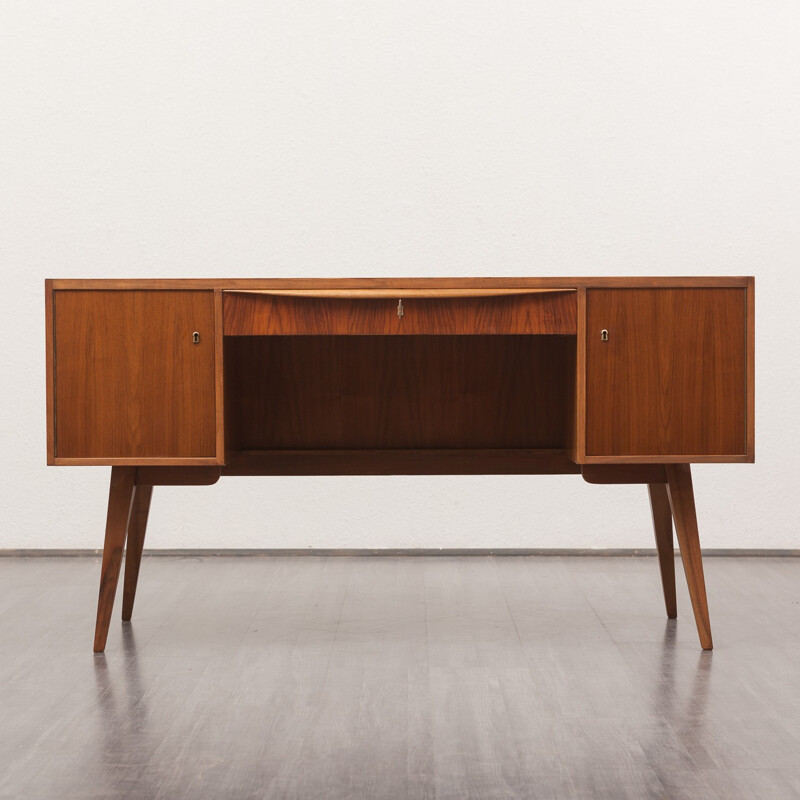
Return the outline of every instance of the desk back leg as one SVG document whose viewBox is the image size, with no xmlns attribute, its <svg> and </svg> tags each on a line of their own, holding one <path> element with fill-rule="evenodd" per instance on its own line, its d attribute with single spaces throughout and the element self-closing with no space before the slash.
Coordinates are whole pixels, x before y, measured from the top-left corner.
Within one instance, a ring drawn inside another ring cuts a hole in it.
<svg viewBox="0 0 800 800">
<path fill-rule="evenodd" d="M 665 466 L 668 484 L 668 492 L 683 564 L 701 645 L 703 650 L 709 650 L 713 648 L 706 593 L 691 473 L 689 464 L 669 464 Z"/>
<path fill-rule="evenodd" d="M 102 652 L 105 648 L 119 575 L 123 551 L 134 498 L 136 467 L 114 466 L 111 472 L 106 528 L 102 562 L 94 644 L 94 652 Z"/>
<path fill-rule="evenodd" d="M 666 483 L 650 483 L 648 486 L 656 544 L 667 617 L 671 619 L 677 618 L 675 569 L 672 516 Z"/>
<path fill-rule="evenodd" d="M 140 485 L 136 484 L 132 510 L 128 530 L 125 563 L 122 615 L 123 622 L 131 619 L 137 586 L 141 560 L 153 488 L 153 485 Z"/>
</svg>

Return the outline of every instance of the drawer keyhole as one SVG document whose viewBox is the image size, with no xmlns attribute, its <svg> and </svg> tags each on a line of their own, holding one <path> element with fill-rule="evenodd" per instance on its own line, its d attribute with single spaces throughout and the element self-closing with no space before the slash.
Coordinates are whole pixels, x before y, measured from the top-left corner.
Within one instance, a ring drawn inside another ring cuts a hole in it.
<svg viewBox="0 0 800 800">
<path fill-rule="evenodd" d="M 604 329 L 601 332 L 601 341 L 605 342 L 609 340 L 609 335 L 608 330 Z"/>
<path fill-rule="evenodd" d="M 401 319 L 404 315 L 404 308 L 403 304 L 402 299 L 398 300 L 397 312 L 397 316 Z"/>
<path fill-rule="evenodd" d="M 192 341 L 195 345 L 196 344 L 200 342 L 200 336 L 199 332 L 195 331 L 192 335 Z"/>
</svg>

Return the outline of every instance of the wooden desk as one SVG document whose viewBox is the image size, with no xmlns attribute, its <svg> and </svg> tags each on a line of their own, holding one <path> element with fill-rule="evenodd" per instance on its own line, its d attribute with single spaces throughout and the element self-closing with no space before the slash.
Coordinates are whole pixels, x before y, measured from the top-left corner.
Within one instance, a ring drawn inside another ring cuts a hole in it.
<svg viewBox="0 0 800 800">
<path fill-rule="evenodd" d="M 620 278 L 263 280 L 46 280 L 48 464 L 112 466 L 94 650 L 104 650 L 126 540 L 123 620 L 131 617 L 153 485 L 213 484 L 223 475 L 498 474 L 579 474 L 590 483 L 648 484 L 667 615 L 676 617 L 672 525 L 674 521 L 702 648 L 712 645 L 689 463 L 754 461 L 754 280 L 746 277 L 717 278 Z"/>
</svg>

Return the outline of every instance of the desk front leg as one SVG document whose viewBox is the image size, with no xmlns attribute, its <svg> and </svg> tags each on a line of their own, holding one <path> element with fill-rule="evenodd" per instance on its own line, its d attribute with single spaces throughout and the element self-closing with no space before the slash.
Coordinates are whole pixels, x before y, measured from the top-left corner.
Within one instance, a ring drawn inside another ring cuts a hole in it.
<svg viewBox="0 0 800 800">
<path fill-rule="evenodd" d="M 122 558 L 135 492 L 136 466 L 113 466 L 111 473 L 106 528 L 102 562 L 94 644 L 94 652 L 104 652 L 111 618 Z"/>
</svg>

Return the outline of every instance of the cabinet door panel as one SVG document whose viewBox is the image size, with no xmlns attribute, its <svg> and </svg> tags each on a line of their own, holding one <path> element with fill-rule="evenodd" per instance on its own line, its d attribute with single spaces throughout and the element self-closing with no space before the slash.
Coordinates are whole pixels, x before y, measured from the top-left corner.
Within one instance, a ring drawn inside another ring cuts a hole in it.
<svg viewBox="0 0 800 800">
<path fill-rule="evenodd" d="M 55 377 L 55 437 L 56 457 L 109 459 L 128 458 L 213 458 L 215 454 L 214 337 L 213 291 L 118 291 L 55 291 L 54 296 Z M 200 332 L 200 342 L 192 342 L 193 331 Z"/>
<path fill-rule="evenodd" d="M 658 289 L 587 289 L 586 400 L 586 456 L 742 456 L 746 451 L 746 292 L 745 288 Z M 603 341 L 601 331 L 608 330 L 608 341 Z"/>
</svg>

